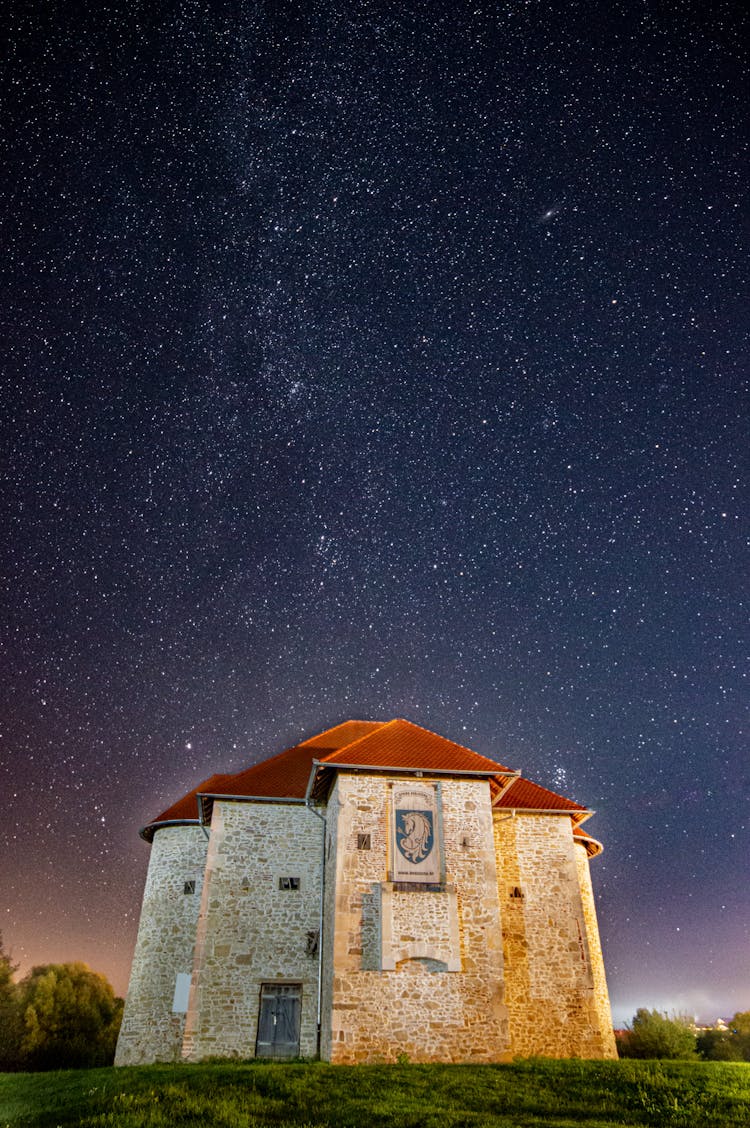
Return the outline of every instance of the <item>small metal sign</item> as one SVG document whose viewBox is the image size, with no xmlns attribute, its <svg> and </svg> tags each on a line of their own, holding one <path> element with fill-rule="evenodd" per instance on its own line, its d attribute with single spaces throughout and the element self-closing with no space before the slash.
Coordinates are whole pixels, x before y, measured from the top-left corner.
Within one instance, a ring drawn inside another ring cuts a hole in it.
<svg viewBox="0 0 750 1128">
<path fill-rule="evenodd" d="M 433 884 L 441 881 L 440 864 L 439 824 L 436 789 L 432 786 L 417 784 L 394 784 L 392 790 L 392 860 L 394 881 Z"/>
</svg>

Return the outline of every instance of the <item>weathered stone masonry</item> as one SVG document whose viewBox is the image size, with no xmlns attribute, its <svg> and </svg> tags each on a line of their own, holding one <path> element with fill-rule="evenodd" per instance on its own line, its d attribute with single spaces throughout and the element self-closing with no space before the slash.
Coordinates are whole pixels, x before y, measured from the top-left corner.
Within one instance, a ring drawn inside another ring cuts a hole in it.
<svg viewBox="0 0 750 1128">
<path fill-rule="evenodd" d="M 611 1057 L 615 1052 L 588 860 L 600 848 L 579 826 L 591 812 L 472 752 L 404 721 L 346 723 L 233 777 L 214 777 L 143 830 L 154 843 L 116 1063 L 229 1056 L 320 1056 L 335 1062 L 391 1061 L 403 1054 L 416 1061 L 501 1061 L 516 1055 Z"/>
<path fill-rule="evenodd" d="M 509 1052 L 507 1021 L 503 999 L 502 944 L 492 832 L 489 786 L 486 781 L 444 781 L 442 791 L 447 878 L 440 889 L 428 891 L 400 890 L 388 879 L 388 778 L 340 774 L 329 807 L 329 820 L 335 821 L 335 847 L 331 852 L 326 919 L 330 921 L 323 962 L 331 972 L 324 981 L 324 1013 L 330 1014 L 321 1050 L 332 1061 L 392 1060 L 400 1052 L 417 1061 L 499 1060 Z M 371 826 L 371 849 L 357 850 L 357 836 Z"/>
<path fill-rule="evenodd" d="M 501 892 L 505 894 L 505 916 L 504 937 L 507 999 L 511 1026 L 511 1040 L 516 1053 L 584 1057 L 614 1056 L 615 1052 L 607 1001 L 605 1014 L 595 993 L 595 982 L 603 983 L 603 965 L 596 931 L 596 948 L 592 951 L 588 934 L 597 927 L 591 899 L 587 918 L 580 879 L 590 884 L 585 846 L 575 844 L 570 821 L 559 815 L 502 811 L 494 816 Z"/>
<path fill-rule="evenodd" d="M 134 1064 L 144 1061 L 178 1061 L 182 1052 L 186 1012 L 173 1007 L 177 975 L 192 975 L 195 937 L 207 854 L 207 832 L 200 826 L 163 827 L 153 842 L 127 999 L 117 1050 L 117 1064 Z M 184 892 L 189 883 L 194 883 L 194 892 Z"/>
<path fill-rule="evenodd" d="M 184 1057 L 199 1059 L 208 1056 L 254 1056 L 261 985 L 273 979 L 301 984 L 302 1014 L 299 1053 L 310 1057 L 317 1053 L 317 959 L 307 953 L 307 934 L 319 928 L 322 843 L 322 823 L 302 804 L 245 803 L 221 801 L 215 802 L 202 905 L 197 929 L 192 988 L 183 1049 Z M 299 878 L 299 890 L 280 889 L 280 883 L 288 876 Z"/>
</svg>

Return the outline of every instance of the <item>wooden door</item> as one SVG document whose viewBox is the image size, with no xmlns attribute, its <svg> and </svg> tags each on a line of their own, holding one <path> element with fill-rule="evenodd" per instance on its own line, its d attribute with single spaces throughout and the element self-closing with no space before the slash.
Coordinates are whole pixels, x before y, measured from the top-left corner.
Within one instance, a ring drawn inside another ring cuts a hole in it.
<svg viewBox="0 0 750 1128">
<path fill-rule="evenodd" d="M 262 984 L 261 991 L 256 1056 L 268 1058 L 287 1058 L 299 1056 L 300 1013 L 301 1007 L 301 984 Z"/>
</svg>

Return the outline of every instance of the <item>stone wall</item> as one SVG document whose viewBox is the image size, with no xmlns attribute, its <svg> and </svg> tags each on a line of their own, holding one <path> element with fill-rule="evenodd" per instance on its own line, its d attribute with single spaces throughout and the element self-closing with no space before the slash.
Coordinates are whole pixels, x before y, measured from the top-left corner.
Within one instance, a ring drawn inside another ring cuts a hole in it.
<svg viewBox="0 0 750 1128">
<path fill-rule="evenodd" d="M 588 928 L 584 911 L 571 821 L 568 816 L 502 811 L 494 815 L 500 897 L 503 910 L 503 935 L 506 975 L 506 999 L 509 1013 L 511 1046 L 514 1054 L 596 1058 L 610 1056 L 611 1028 L 602 1030 L 602 1017 L 596 1004 Z"/>
<path fill-rule="evenodd" d="M 585 846 L 580 842 L 575 842 L 575 850 L 588 948 L 592 972 L 594 995 L 594 1005 L 597 1015 L 602 1037 L 603 1056 L 612 1058 L 617 1056 L 605 970 L 590 872 L 589 858 Z"/>
<path fill-rule="evenodd" d="M 207 847 L 206 835 L 201 827 L 178 826 L 159 829 L 154 836 L 144 894 L 139 928 L 115 1062 L 120 1065 L 179 1060 L 185 1023 L 185 1012 L 173 1012 L 177 974 L 191 975 L 195 934 L 200 904 Z M 194 881 L 194 892 L 185 894 L 185 884 Z"/>
<path fill-rule="evenodd" d="M 214 802 L 210 846 L 197 936 L 194 973 L 182 1055 L 194 1061 L 211 1055 L 251 1057 L 255 1054 L 261 984 L 270 982 L 302 984 L 300 1054 L 313 1057 L 317 1052 L 318 954 L 309 951 L 308 933 L 317 935 L 319 924 L 323 823 L 301 803 L 219 801 Z M 299 878 L 300 889 L 280 889 L 279 882 L 286 878 Z"/>
<path fill-rule="evenodd" d="M 405 1053 L 413 1061 L 497 1061 L 508 1055 L 508 1028 L 503 996 L 503 962 L 489 788 L 486 780 L 461 779 L 443 780 L 440 785 L 445 857 L 445 882 L 436 890 L 403 890 L 389 881 L 389 783 L 384 777 L 339 773 L 328 811 L 322 1055 L 335 1062 L 390 1061 Z M 359 848 L 361 834 L 370 834 L 369 849 Z"/>
</svg>

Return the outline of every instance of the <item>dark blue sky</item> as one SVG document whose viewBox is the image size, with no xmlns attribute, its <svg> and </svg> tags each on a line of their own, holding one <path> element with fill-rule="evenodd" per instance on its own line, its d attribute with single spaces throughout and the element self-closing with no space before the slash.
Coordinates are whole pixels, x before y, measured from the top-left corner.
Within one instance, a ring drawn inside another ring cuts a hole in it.
<svg viewBox="0 0 750 1128">
<path fill-rule="evenodd" d="M 589 828 L 607 847 L 593 867 L 611 993 L 618 1022 L 645 1004 L 713 1017 L 750 1007 L 747 703 L 748 209 L 747 21 L 733 5 L 645 4 L 275 3 L 11 4 L 2 213 L 1 313 L 5 340 L 0 446 L 5 624 L 0 641 L 0 787 L 4 800 L 1 931 L 21 964 L 82 957 L 125 989 L 148 853 L 136 830 L 207 774 L 237 770 L 344 719 L 405 716 L 597 809 Z"/>
</svg>

